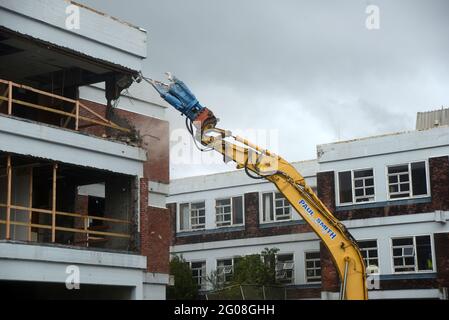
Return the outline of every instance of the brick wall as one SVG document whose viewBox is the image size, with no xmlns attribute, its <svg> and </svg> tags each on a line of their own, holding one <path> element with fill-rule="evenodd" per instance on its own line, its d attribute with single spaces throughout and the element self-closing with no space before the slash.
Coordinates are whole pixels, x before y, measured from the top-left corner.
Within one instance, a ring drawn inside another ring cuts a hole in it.
<svg viewBox="0 0 449 320">
<path fill-rule="evenodd" d="M 322 190 L 322 195 L 319 195 L 323 201 L 335 214 L 338 219 L 343 220 L 348 220 L 361 217 L 366 218 L 383 217 L 407 214 L 412 214 L 430 212 L 437 210 L 449 210 L 449 156 L 429 158 L 429 171 L 431 194 L 431 201 L 426 203 L 420 203 L 397 205 L 392 205 L 381 207 L 335 211 L 335 191 L 334 172 L 318 173 L 318 190 Z"/>
<path fill-rule="evenodd" d="M 435 254 L 436 258 L 437 278 L 438 285 L 441 287 L 449 287 L 449 233 L 440 233 L 434 234 Z"/>
<path fill-rule="evenodd" d="M 259 192 L 254 192 L 252 193 L 248 193 L 244 195 L 244 202 L 245 206 L 244 210 L 245 218 L 245 236 L 251 237 L 252 236 L 257 236 L 258 231 L 260 230 L 259 227 L 260 214 L 259 211 Z"/>
<path fill-rule="evenodd" d="M 334 172 L 318 172 L 317 177 L 317 189 L 318 195 L 323 202 L 341 220 L 362 217 L 367 218 L 426 212 L 437 210 L 449 210 L 449 157 L 429 158 L 429 169 L 431 189 L 431 202 L 419 204 L 383 207 L 370 209 L 351 210 L 336 212 Z M 176 204 L 170 204 L 171 226 L 172 244 L 176 245 L 236 239 L 272 236 L 276 235 L 307 232 L 311 232 L 311 228 L 304 224 L 286 225 L 278 224 L 268 228 L 260 228 L 259 221 L 259 192 L 245 194 L 245 226 L 244 230 L 231 231 L 214 233 L 196 233 L 192 235 L 179 237 L 176 236 Z M 328 251 L 321 242 L 322 291 L 339 292 L 340 287 L 338 274 Z M 439 271 L 438 282 L 446 286 L 449 278 L 449 240 L 441 236 L 435 240 L 437 253 L 437 267 Z M 381 288 L 386 289 L 413 288 L 428 288 L 436 286 L 436 281 L 429 279 L 417 279 L 413 280 L 395 280 L 381 281 Z M 296 289 L 291 292 L 291 297 L 298 296 L 316 295 L 316 288 L 308 293 L 302 289 Z"/>
<path fill-rule="evenodd" d="M 148 207 L 146 211 L 142 216 L 141 242 L 142 254 L 147 256 L 147 262 L 148 272 L 169 273 L 169 257 L 170 235 L 170 224 L 168 210 L 159 208 Z"/>
<path fill-rule="evenodd" d="M 335 180 L 333 171 L 326 172 L 317 172 L 317 195 L 320 199 L 327 207 L 331 212 L 335 213 L 336 204 L 335 197 Z"/>
<path fill-rule="evenodd" d="M 177 219 L 177 207 L 176 203 L 171 203 L 167 204 L 167 209 L 169 212 L 170 220 L 169 218 L 170 224 L 170 245 L 175 245 L 176 241 L 176 233 L 177 227 L 176 223 Z"/>
<path fill-rule="evenodd" d="M 244 194 L 244 202 L 245 206 L 244 210 L 245 216 L 245 226 L 243 229 L 235 230 L 223 228 L 221 232 L 210 233 L 200 232 L 190 235 L 176 236 L 176 211 L 177 203 L 172 203 L 167 205 L 170 211 L 172 235 L 172 244 L 175 245 L 190 244 L 237 239 L 260 237 L 274 236 L 278 235 L 308 232 L 312 231 L 310 227 L 304 224 L 287 225 L 280 223 L 268 228 L 260 228 L 259 221 L 259 193 L 256 192 Z"/>
<path fill-rule="evenodd" d="M 340 284 L 339 277 L 337 270 L 334 265 L 331 255 L 329 251 L 321 241 L 320 244 L 320 249 L 321 271 L 321 279 L 322 291 L 333 292 L 339 292 L 340 288 Z"/>
<path fill-rule="evenodd" d="M 319 299 L 321 296 L 321 288 L 287 288 L 286 290 L 287 300 L 310 299 Z"/>
<path fill-rule="evenodd" d="M 431 186 L 432 204 L 432 210 L 449 210 L 449 156 L 442 156 L 444 157 L 431 158 L 429 159 L 430 179 Z"/>
<path fill-rule="evenodd" d="M 130 125 L 137 133 L 140 139 L 139 146 L 147 151 L 148 160 L 144 165 L 144 177 L 140 179 L 140 233 L 139 237 L 141 254 L 147 256 L 147 268 L 149 272 L 169 273 L 169 248 L 171 236 L 170 219 L 169 210 L 161 208 L 157 208 L 148 206 L 149 201 L 148 184 L 149 181 L 157 182 L 169 184 L 169 122 L 145 116 L 135 113 L 119 109 L 114 109 L 114 122 L 122 126 Z M 99 126 L 83 129 L 87 133 L 99 136 L 116 134 L 117 133 Z M 96 103 L 90 101 L 82 100 L 82 103 L 104 117 L 107 111 L 104 105 Z"/>
<path fill-rule="evenodd" d="M 335 189 L 334 172 L 319 172 L 317 175 L 317 187 L 318 195 L 327 207 L 335 213 L 336 217 L 341 220 L 346 220 L 363 217 L 363 218 L 382 217 L 406 214 L 411 214 L 428 212 L 432 212 L 436 210 L 449 210 L 449 157 L 444 156 L 429 159 L 429 171 L 431 190 L 431 201 L 426 203 L 403 205 L 396 205 L 376 208 L 349 210 L 335 212 L 336 203 L 335 198 Z M 449 279 L 449 243 L 446 236 L 442 235 L 435 235 L 435 245 L 438 274 L 438 282 L 448 285 Z M 323 291 L 339 292 L 339 281 L 336 270 L 332 263 L 329 253 L 321 243 L 322 285 Z M 414 280 L 395 280 L 381 281 L 381 289 L 431 288 L 437 287 L 436 281 L 431 279 L 427 280 L 418 279 Z"/>
<path fill-rule="evenodd" d="M 438 284 L 436 279 L 403 279 L 399 280 L 380 280 L 380 290 L 395 290 L 402 289 L 400 290 L 415 289 L 427 289 L 438 288 Z"/>
<path fill-rule="evenodd" d="M 363 218 L 379 217 L 426 212 L 430 212 L 436 210 L 449 210 L 449 157 L 429 158 L 429 163 L 431 187 L 432 200 L 428 203 L 405 205 L 396 205 L 384 207 L 365 209 L 349 210 L 336 212 L 335 189 L 334 171 L 317 173 L 317 191 L 318 195 L 325 205 L 341 220 L 364 217 Z M 306 225 L 302 224 L 290 225 L 276 224 L 269 228 L 260 228 L 259 223 L 259 192 L 245 194 L 245 229 L 243 230 L 209 234 L 201 233 L 189 236 L 185 236 L 176 238 L 176 204 L 168 205 L 171 212 L 172 230 L 172 238 L 173 244 L 184 244 L 245 238 L 271 236 L 275 235 L 308 232 L 312 230 Z"/>
<path fill-rule="evenodd" d="M 114 109 L 116 117 L 121 117 L 124 122 L 128 123 L 134 127 L 142 140 L 140 146 L 148 151 L 149 156 L 149 160 L 144 166 L 144 176 L 148 179 L 156 182 L 169 183 L 169 122 L 145 116 L 135 113 L 119 109 Z M 107 113 L 104 105 L 84 100 L 80 101 L 94 111 L 103 116 Z M 107 133 L 104 127 L 97 126 L 84 129 L 84 132 L 100 136 Z"/>
</svg>

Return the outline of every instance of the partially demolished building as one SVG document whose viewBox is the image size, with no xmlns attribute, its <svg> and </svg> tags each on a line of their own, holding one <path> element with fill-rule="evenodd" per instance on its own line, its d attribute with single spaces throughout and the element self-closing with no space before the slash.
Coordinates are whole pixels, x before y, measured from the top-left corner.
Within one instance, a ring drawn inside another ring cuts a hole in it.
<svg viewBox="0 0 449 320">
<path fill-rule="evenodd" d="M 0 285 L 8 295 L 32 298 L 93 298 L 164 299 L 168 282 L 169 242 L 169 219 L 165 207 L 165 197 L 169 180 L 169 162 L 168 123 L 164 118 L 165 106 L 157 97 L 145 92 L 135 83 L 147 53 L 147 31 L 70 1 L 55 0 L 22 1 L 2 0 L 0 4 Z"/>
</svg>

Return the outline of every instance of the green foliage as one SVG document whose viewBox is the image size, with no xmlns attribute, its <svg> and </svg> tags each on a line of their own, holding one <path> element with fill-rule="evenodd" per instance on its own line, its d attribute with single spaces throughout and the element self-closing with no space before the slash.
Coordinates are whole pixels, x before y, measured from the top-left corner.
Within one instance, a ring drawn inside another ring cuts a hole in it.
<svg viewBox="0 0 449 320">
<path fill-rule="evenodd" d="M 167 299 L 172 300 L 189 300 L 196 299 L 198 294 L 198 286 L 195 280 L 192 275 L 192 271 L 188 263 L 183 259 L 185 258 L 178 256 L 174 256 L 170 263 L 170 274 L 174 276 L 175 284 L 174 286 L 169 286 L 167 289 Z"/>
<path fill-rule="evenodd" d="M 206 282 L 210 285 L 212 290 L 214 291 L 223 289 L 225 284 L 220 282 L 220 281 L 217 270 L 215 270 L 210 272 L 210 274 L 206 276 Z"/>
<path fill-rule="evenodd" d="M 239 259 L 238 260 L 234 268 L 233 281 L 234 284 L 269 285 L 276 284 L 275 260 L 276 260 L 275 256 L 279 249 L 275 248 L 270 249 L 266 248 L 261 254 L 256 254 L 245 256 Z"/>
</svg>

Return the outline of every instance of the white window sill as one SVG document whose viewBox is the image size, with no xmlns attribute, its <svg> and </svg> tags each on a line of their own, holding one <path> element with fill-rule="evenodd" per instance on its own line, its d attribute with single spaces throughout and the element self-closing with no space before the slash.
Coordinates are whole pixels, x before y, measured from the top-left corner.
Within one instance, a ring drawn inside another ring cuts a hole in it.
<svg viewBox="0 0 449 320">
<path fill-rule="evenodd" d="M 202 229 L 198 229 L 182 230 L 178 230 L 177 233 L 189 233 L 197 231 L 204 231 L 207 229 L 205 228 L 200 228 Z"/>
<path fill-rule="evenodd" d="M 343 207 L 347 206 L 362 205 L 367 204 L 376 203 L 376 200 L 373 200 L 369 201 L 363 201 L 359 202 L 345 203 L 341 204 L 339 203 L 335 204 L 339 207 Z"/>
<path fill-rule="evenodd" d="M 421 271 L 403 271 L 405 272 L 399 271 L 393 271 L 393 274 L 397 274 L 401 275 L 408 274 L 421 274 L 430 273 L 434 273 L 437 271 L 435 270 L 425 270 Z"/>
<path fill-rule="evenodd" d="M 283 220 L 267 221 L 260 221 L 260 224 L 265 224 L 278 223 L 287 222 L 298 221 L 294 219 L 285 219 L 287 220 Z M 300 219 L 298 220 L 302 220 L 304 219 Z"/>
<path fill-rule="evenodd" d="M 390 198 L 386 201 L 390 201 L 405 200 L 410 200 L 417 199 L 426 198 L 430 197 L 430 194 L 425 194 L 427 195 L 423 195 L 408 197 L 394 198 Z"/>
<path fill-rule="evenodd" d="M 220 226 L 216 226 L 215 229 L 223 229 L 227 228 L 240 227 L 244 226 L 246 224 L 231 224 L 233 225 Z"/>
</svg>

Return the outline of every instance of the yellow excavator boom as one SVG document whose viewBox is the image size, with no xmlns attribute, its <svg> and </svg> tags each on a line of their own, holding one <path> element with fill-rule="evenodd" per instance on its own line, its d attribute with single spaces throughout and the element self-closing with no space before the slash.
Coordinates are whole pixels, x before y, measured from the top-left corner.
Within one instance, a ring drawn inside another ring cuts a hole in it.
<svg viewBox="0 0 449 320">
<path fill-rule="evenodd" d="M 356 241 L 341 222 L 332 214 L 307 184 L 303 176 L 288 162 L 279 156 L 269 151 L 265 150 L 238 136 L 233 136 L 231 132 L 216 127 L 218 121 L 209 109 L 201 106 L 194 96 L 183 82 L 169 75 L 170 85 L 142 77 L 154 86 L 163 98 L 185 116 L 187 127 L 194 139 L 203 145 L 222 154 L 225 162 L 234 161 L 239 169 L 245 169 L 248 175 L 258 178 L 264 178 L 273 183 L 305 221 L 313 230 L 329 250 L 342 283 L 340 295 L 341 299 L 360 300 L 366 300 L 368 296 L 366 284 L 366 271 L 363 259 Z"/>
<path fill-rule="evenodd" d="M 355 240 L 350 234 L 342 223 L 331 213 L 307 184 L 303 176 L 288 162 L 275 154 L 261 148 L 238 136 L 234 136 L 229 132 L 216 128 L 203 131 L 201 137 L 197 136 L 203 145 L 210 147 L 223 155 L 225 161 L 231 160 L 237 163 L 238 168 L 242 168 L 266 179 L 274 184 L 278 189 L 318 236 L 329 250 L 342 282 L 342 298 L 353 300 L 367 300 L 366 275 L 364 262 Z"/>
</svg>

